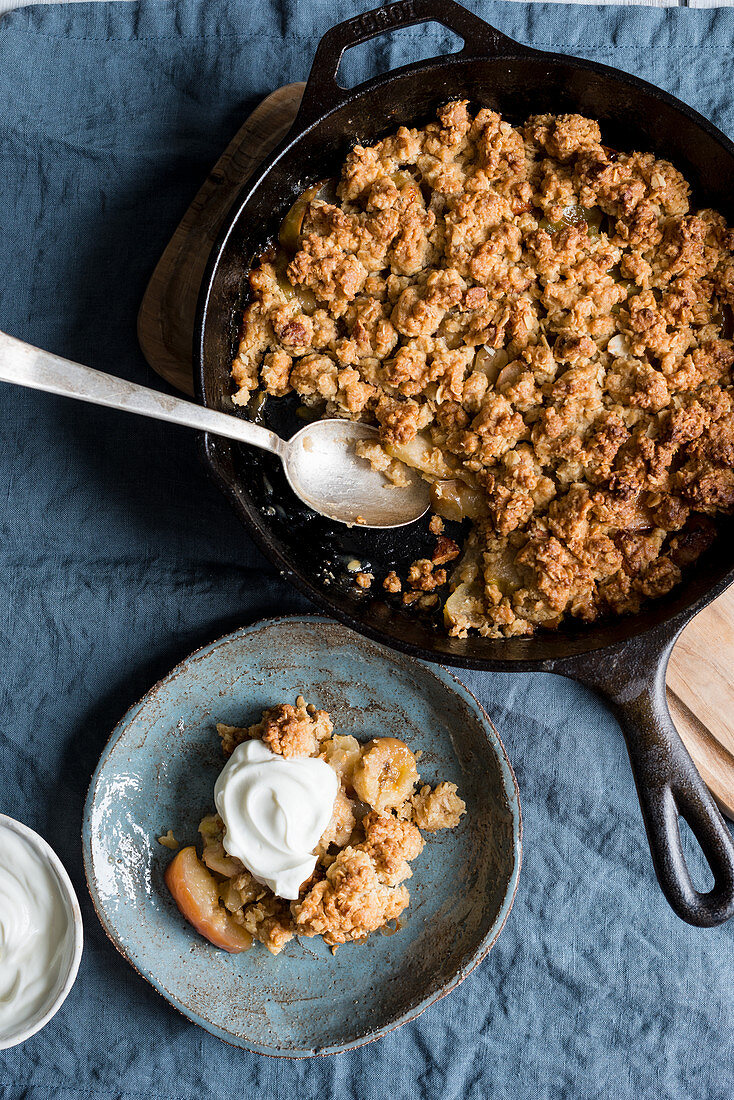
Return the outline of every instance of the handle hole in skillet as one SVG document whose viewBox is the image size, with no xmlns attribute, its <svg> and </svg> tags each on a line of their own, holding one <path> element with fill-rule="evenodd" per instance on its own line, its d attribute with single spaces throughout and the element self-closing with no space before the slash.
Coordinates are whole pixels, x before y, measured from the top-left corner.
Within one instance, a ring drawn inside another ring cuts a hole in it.
<svg viewBox="0 0 734 1100">
<path fill-rule="evenodd" d="M 715 884 L 714 875 L 707 861 L 701 846 L 689 824 L 681 814 L 678 818 L 678 823 L 683 854 L 694 889 L 700 893 L 707 893 L 712 890 Z"/>
<path fill-rule="evenodd" d="M 390 31 L 376 40 L 371 40 L 349 48 L 342 57 L 336 76 L 336 82 L 341 88 L 348 90 L 376 76 L 403 65 L 459 52 L 465 41 L 458 35 L 433 20 L 417 26 Z"/>
</svg>

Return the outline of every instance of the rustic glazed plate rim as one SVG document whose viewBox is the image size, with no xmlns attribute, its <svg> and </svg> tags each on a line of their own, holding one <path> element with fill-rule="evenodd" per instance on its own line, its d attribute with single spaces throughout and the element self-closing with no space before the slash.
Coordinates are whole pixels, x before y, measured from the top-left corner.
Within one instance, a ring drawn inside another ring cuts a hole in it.
<svg viewBox="0 0 734 1100">
<path fill-rule="evenodd" d="M 268 1046 L 252 1041 L 221 1028 L 214 1022 L 204 1018 L 169 991 L 159 978 L 136 959 L 134 951 L 124 944 L 112 921 L 108 920 L 98 892 L 92 854 L 92 816 L 99 782 L 107 762 L 118 742 L 150 698 L 164 685 L 179 675 L 191 662 L 202 658 L 235 639 L 290 623 L 330 624 L 349 634 L 351 630 L 326 615 L 295 615 L 268 617 L 239 628 L 197 648 L 180 661 L 136 702 L 130 706 L 113 730 L 103 749 L 89 785 L 83 814 L 82 837 L 84 872 L 92 903 L 105 933 L 119 953 L 164 999 L 189 1020 L 228 1044 L 244 1050 L 273 1057 L 304 1058 L 342 1053 L 376 1040 L 420 1016 L 426 1009 L 451 992 L 485 959 L 500 935 L 516 897 L 522 860 L 523 825 L 518 784 L 502 740 L 489 715 L 474 694 L 446 667 L 417 660 L 404 654 L 398 654 L 371 640 L 367 643 L 406 664 L 414 663 L 439 683 L 442 688 L 459 696 L 479 719 L 488 744 L 499 765 L 502 785 L 512 820 L 512 868 L 497 916 L 468 961 L 458 967 L 453 977 L 437 990 L 411 1003 L 405 1011 L 384 1025 L 345 1043 L 336 1043 L 314 1049 Z"/>
</svg>

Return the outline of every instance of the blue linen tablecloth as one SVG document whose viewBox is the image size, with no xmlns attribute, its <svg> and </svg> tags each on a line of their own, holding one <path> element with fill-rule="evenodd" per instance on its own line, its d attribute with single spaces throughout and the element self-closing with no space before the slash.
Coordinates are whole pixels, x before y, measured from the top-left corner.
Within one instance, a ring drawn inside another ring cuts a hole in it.
<svg viewBox="0 0 734 1100">
<path fill-rule="evenodd" d="M 620 730 L 603 705 L 580 686 L 547 675 L 463 676 L 496 721 L 518 774 L 525 818 L 525 859 L 515 909 L 494 951 L 457 991 L 404 1028 L 361 1050 L 321 1061 L 285 1063 L 230 1049 L 177 1014 L 118 956 L 97 922 L 84 885 L 79 836 L 84 793 L 101 748 L 122 711 L 188 651 L 246 621 L 307 606 L 260 557 L 199 466 L 192 433 L 32 392 L 2 387 L 0 541 L 1 809 L 35 827 L 57 847 L 80 893 L 87 943 L 77 984 L 54 1022 L 20 1048 L 0 1054 L 1 1097 L 196 1100 L 233 1097 L 336 1098 L 613 1098 L 649 1097 L 730 1100 L 734 1093 L 734 924 L 708 932 L 684 926 L 668 908 L 655 882 Z M 370 6 L 369 2 L 312 0 L 165 0 L 140 4 L 89 4 L 21 9 L 0 20 L 0 328 L 43 347 L 139 382 L 162 386 L 142 360 L 135 337 L 135 314 L 151 269 L 208 168 L 258 99 L 282 82 L 305 78 L 316 43 L 331 23 Z M 468 4 L 510 35 L 536 46 L 575 53 L 634 72 L 683 97 L 734 137 L 734 11 L 475 3 Z M 451 46 L 446 32 L 424 26 L 368 48 L 352 66 L 352 78 Z"/>
</svg>

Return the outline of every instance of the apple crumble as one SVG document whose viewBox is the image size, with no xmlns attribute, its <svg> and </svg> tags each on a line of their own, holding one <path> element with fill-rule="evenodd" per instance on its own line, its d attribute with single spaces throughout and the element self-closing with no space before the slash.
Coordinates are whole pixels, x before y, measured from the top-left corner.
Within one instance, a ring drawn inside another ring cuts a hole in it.
<svg viewBox="0 0 734 1100">
<path fill-rule="evenodd" d="M 467 101 L 447 103 L 423 129 L 402 128 L 370 147 L 354 146 L 334 188 L 316 186 L 302 196 L 285 220 L 278 247 L 262 255 L 249 276 L 251 292 L 232 369 L 236 403 L 244 405 L 255 391 L 279 397 L 293 391 L 327 415 L 369 420 L 379 426 L 380 442 L 362 444 L 362 455 L 399 486 L 407 463 L 431 481 L 433 510 L 444 519 L 472 521 L 461 551 L 454 543 L 413 564 L 407 579 L 389 573 L 382 586 L 405 604 L 441 605 L 451 635 L 512 636 L 557 627 L 568 615 L 590 622 L 604 615 L 636 612 L 644 599 L 664 596 L 715 538 L 714 516 L 734 512 L 734 356 L 730 309 L 734 295 L 734 233 L 714 209 L 691 210 L 689 185 L 675 166 L 646 152 L 619 152 L 603 144 L 599 124 L 579 115 L 540 115 L 514 127 L 488 108 L 472 112 Z"/>
<path fill-rule="evenodd" d="M 405 883 L 412 875 L 410 864 L 425 847 L 420 829 L 429 832 L 457 826 L 466 809 L 454 783 L 440 782 L 434 789 L 421 783 L 415 755 L 401 739 L 383 736 L 362 744 L 352 735 L 335 734 L 328 714 L 298 698 L 295 705 L 280 704 L 266 711 L 259 722 L 249 727 L 216 726 L 226 759 L 254 741 L 265 747 L 265 756 L 288 761 L 321 761 L 334 782 L 335 795 L 329 801 L 330 819 L 314 850 L 314 872 L 301 884 L 293 900 L 279 896 L 228 851 L 226 824 L 218 813 L 205 816 L 198 827 L 204 848 L 200 859 L 192 846 L 180 850 L 166 871 L 165 879 L 181 912 L 210 942 L 231 952 L 243 951 L 258 939 L 275 955 L 295 936 L 321 936 L 333 950 L 347 942 L 363 942 L 373 931 L 393 932 L 410 899 Z M 250 809 L 259 797 L 273 801 L 270 790 L 246 794 Z M 289 818 L 286 805 L 283 837 L 289 839 L 295 818 Z"/>
</svg>

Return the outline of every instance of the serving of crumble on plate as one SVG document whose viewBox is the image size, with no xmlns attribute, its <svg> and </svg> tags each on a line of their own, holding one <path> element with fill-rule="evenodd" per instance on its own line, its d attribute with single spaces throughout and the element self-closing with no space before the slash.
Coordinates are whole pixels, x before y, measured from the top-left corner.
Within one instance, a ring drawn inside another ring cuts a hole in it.
<svg viewBox="0 0 734 1100">
<path fill-rule="evenodd" d="M 289 900 L 258 879 L 255 869 L 233 854 L 225 823 L 218 813 L 206 815 L 197 827 L 204 845 L 200 862 L 188 848 L 179 853 L 166 871 L 166 881 L 183 915 L 216 945 L 236 953 L 246 948 L 254 937 L 276 955 L 293 936 L 320 936 L 334 949 L 347 942 L 363 943 L 375 931 L 394 933 L 400 930 L 400 919 L 410 900 L 406 881 L 414 874 L 409 864 L 424 850 L 422 833 L 457 827 L 466 808 L 454 783 L 440 782 L 433 788 L 421 783 L 415 755 L 404 741 L 393 737 L 376 737 L 361 743 L 351 734 L 336 734 L 328 714 L 299 697 L 294 705 L 285 702 L 267 709 L 257 723 L 243 728 L 220 724 L 216 727 L 227 758 L 250 739 L 263 743 L 274 757 L 294 761 L 312 758 L 326 763 L 337 776 L 336 796 L 329 799 L 331 816 L 316 846 L 314 871 L 300 886 L 299 897 Z M 283 843 L 285 833 L 298 827 L 297 817 L 287 819 L 287 803 L 275 814 L 275 825 L 282 825 L 276 839 Z M 248 789 L 233 808 L 241 816 L 259 792 Z M 273 799 L 274 793 L 271 787 L 261 790 L 262 798 Z M 267 768 L 261 768 L 262 782 L 267 783 Z M 203 907 L 207 924 L 199 924 Z"/>
</svg>

